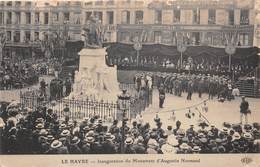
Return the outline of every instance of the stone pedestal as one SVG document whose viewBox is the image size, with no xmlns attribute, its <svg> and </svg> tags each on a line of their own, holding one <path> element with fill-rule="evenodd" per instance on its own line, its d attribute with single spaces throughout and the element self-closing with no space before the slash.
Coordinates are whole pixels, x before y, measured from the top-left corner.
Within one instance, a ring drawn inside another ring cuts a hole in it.
<svg viewBox="0 0 260 167">
<path fill-rule="evenodd" d="M 83 100 L 87 98 L 90 99 L 94 99 L 100 101 L 109 102 L 117 100 L 117 96 L 120 92 L 119 91 L 119 85 L 117 81 L 117 74 L 116 67 L 108 67 L 105 62 L 105 57 L 107 53 L 105 48 L 101 48 L 95 49 L 83 48 L 79 53 L 80 57 L 79 70 L 75 72 L 75 81 L 73 86 L 73 90 L 69 97 L 70 98 L 78 99 Z"/>
</svg>

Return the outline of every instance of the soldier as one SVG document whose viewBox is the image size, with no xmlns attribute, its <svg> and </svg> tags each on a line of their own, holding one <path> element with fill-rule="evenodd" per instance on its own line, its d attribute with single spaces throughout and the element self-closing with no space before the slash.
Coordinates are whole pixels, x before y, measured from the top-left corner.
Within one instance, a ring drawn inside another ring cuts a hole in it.
<svg viewBox="0 0 260 167">
<path fill-rule="evenodd" d="M 200 79 L 198 83 L 198 90 L 199 98 L 203 97 L 202 96 L 204 83 L 203 79 Z"/>
</svg>

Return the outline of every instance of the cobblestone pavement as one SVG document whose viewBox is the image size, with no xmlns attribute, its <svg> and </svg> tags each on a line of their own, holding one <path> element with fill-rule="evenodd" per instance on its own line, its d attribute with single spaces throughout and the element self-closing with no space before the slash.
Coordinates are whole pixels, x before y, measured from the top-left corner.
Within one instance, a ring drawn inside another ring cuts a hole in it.
<svg viewBox="0 0 260 167">
<path fill-rule="evenodd" d="M 178 110 L 187 107 L 200 103 L 204 100 L 208 98 L 208 95 L 204 94 L 202 98 L 198 98 L 198 94 L 194 94 L 191 101 L 186 101 L 187 94 L 183 94 L 182 97 L 177 97 L 173 95 L 167 94 L 166 99 L 164 104 L 164 108 L 159 109 L 159 101 L 158 92 L 156 89 L 153 94 L 153 102 L 152 106 L 146 109 L 142 114 L 145 122 L 149 122 L 152 127 L 156 126 L 153 121 L 157 113 L 162 121 L 164 129 L 169 125 L 175 126 L 175 122 L 179 119 L 182 123 L 182 128 L 188 128 L 192 124 L 197 125 L 199 119 L 199 111 L 205 116 L 210 123 L 215 125 L 219 127 L 222 127 L 223 122 L 238 123 L 240 122 L 240 116 L 239 109 L 241 99 L 242 98 L 238 97 L 234 100 L 230 101 L 226 101 L 223 103 L 219 102 L 215 99 L 207 101 L 207 105 L 209 110 L 207 113 L 202 111 L 202 104 L 198 106 L 198 110 L 192 108 L 189 110 L 196 115 L 190 119 L 184 115 L 190 111 L 187 109 L 183 110 Z M 249 102 L 250 110 L 253 112 L 249 116 L 249 123 L 258 122 L 260 123 L 260 99 L 252 98 L 245 98 Z M 171 110 L 177 110 L 179 111 L 175 111 L 175 121 Z"/>
</svg>

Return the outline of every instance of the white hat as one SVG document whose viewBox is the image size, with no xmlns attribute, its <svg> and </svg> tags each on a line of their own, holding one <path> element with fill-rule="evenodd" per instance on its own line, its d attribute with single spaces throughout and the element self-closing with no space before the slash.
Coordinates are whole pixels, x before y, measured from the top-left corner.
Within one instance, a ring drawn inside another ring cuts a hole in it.
<svg viewBox="0 0 260 167">
<path fill-rule="evenodd" d="M 54 140 L 51 145 L 51 148 L 58 148 L 62 146 L 62 142 L 58 140 Z"/>
<path fill-rule="evenodd" d="M 170 135 L 169 137 L 168 135 L 167 142 L 168 144 L 173 146 L 177 146 L 179 144 L 177 139 L 176 139 L 175 135 Z"/>
<path fill-rule="evenodd" d="M 232 141 L 237 140 L 239 140 L 241 137 L 239 133 L 237 132 L 235 132 L 232 137 Z"/>
<path fill-rule="evenodd" d="M 167 154 L 176 153 L 176 149 L 174 149 L 174 147 L 168 144 L 164 144 L 163 146 L 162 144 L 161 151 L 164 153 L 162 154 Z"/>
</svg>

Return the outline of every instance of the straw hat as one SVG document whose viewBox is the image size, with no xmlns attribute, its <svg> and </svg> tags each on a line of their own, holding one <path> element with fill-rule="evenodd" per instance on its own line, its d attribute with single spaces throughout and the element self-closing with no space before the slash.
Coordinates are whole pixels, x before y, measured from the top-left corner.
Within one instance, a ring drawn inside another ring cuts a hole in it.
<svg viewBox="0 0 260 167">
<path fill-rule="evenodd" d="M 193 152 L 200 152 L 201 150 L 202 149 L 198 146 L 194 146 L 192 149 Z"/>
<path fill-rule="evenodd" d="M 164 144 L 163 146 L 162 144 L 161 150 L 163 153 L 164 154 L 168 154 L 175 153 L 176 152 L 173 146 L 172 146 L 168 144 Z"/>
<path fill-rule="evenodd" d="M 131 138 L 127 138 L 125 141 L 126 146 L 127 145 L 129 145 L 133 144 L 133 139 Z"/>
<path fill-rule="evenodd" d="M 47 141 L 50 142 L 51 142 L 55 139 L 52 135 L 48 135 L 47 137 Z"/>
<path fill-rule="evenodd" d="M 86 137 L 94 137 L 95 134 L 94 131 L 90 130 L 92 131 L 89 131 L 86 135 Z"/>
<path fill-rule="evenodd" d="M 71 145 L 77 145 L 80 141 L 80 139 L 76 136 L 74 136 L 71 141 Z"/>
<path fill-rule="evenodd" d="M 232 141 L 237 140 L 239 140 L 241 137 L 239 133 L 237 132 L 235 132 L 232 137 Z"/>
<path fill-rule="evenodd" d="M 54 140 L 51 144 L 51 148 L 55 149 L 61 147 L 62 146 L 62 142 L 58 140 Z"/>
<path fill-rule="evenodd" d="M 59 127 L 59 129 L 65 129 L 67 127 L 66 124 L 62 123 Z"/>
<path fill-rule="evenodd" d="M 115 138 L 115 136 L 110 133 L 106 133 L 105 135 L 105 139 L 110 140 L 114 140 Z"/>
<path fill-rule="evenodd" d="M 48 131 L 45 129 L 41 129 L 39 133 L 40 136 L 44 136 L 48 135 Z"/>
<path fill-rule="evenodd" d="M 41 123 L 40 123 L 35 126 L 37 130 L 38 129 L 43 129 L 44 127 L 45 126 Z"/>
<path fill-rule="evenodd" d="M 85 137 L 87 138 L 83 141 L 86 141 L 88 143 L 93 143 L 95 141 L 94 137 L 90 137 L 92 136 L 88 137 Z"/>
<path fill-rule="evenodd" d="M 60 136 L 65 137 L 70 135 L 70 131 L 68 130 L 63 130 L 60 135 Z"/>
<path fill-rule="evenodd" d="M 181 149 L 186 150 L 190 149 L 190 146 L 186 143 L 182 143 L 180 146 Z"/>
<path fill-rule="evenodd" d="M 249 133 L 244 133 L 243 137 L 246 139 L 252 139 L 252 135 Z"/>
</svg>

